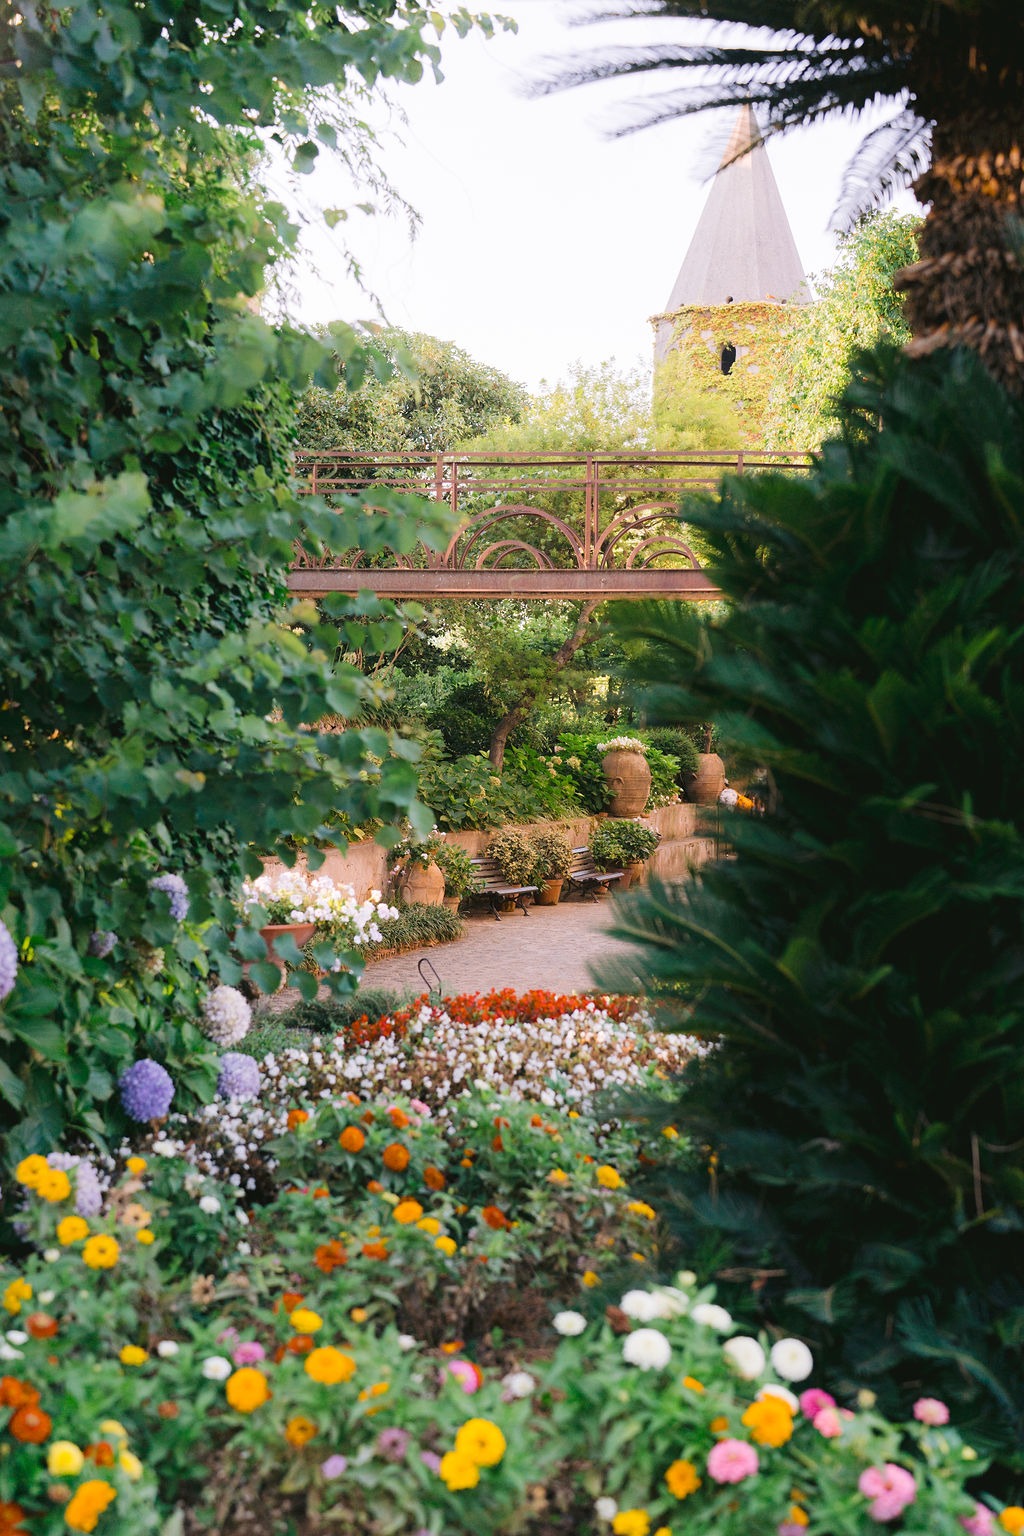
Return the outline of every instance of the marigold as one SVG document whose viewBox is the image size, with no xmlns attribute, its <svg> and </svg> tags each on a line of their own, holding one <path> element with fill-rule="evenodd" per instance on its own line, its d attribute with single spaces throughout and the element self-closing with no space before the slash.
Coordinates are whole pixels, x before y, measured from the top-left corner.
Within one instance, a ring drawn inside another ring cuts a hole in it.
<svg viewBox="0 0 1024 1536">
<path fill-rule="evenodd" d="M 499 1207 L 493 1205 L 489 1205 L 482 1208 L 481 1215 L 485 1223 L 494 1230 L 509 1230 L 512 1225 L 511 1221 Z"/>
<path fill-rule="evenodd" d="M 84 1452 L 85 1457 L 99 1467 L 112 1467 L 115 1463 L 114 1447 L 109 1440 L 104 1439 L 87 1445 Z"/>
<path fill-rule="evenodd" d="M 14 1408 L 37 1405 L 40 1399 L 40 1391 L 29 1383 L 10 1376 L 0 1376 L 0 1407 L 9 1407 Z"/>
<path fill-rule="evenodd" d="M 1001 1512 L 998 1517 L 999 1524 L 1008 1536 L 1021 1536 L 1024 1531 L 1024 1507 L 1018 1506 L 1007 1506 Z"/>
<path fill-rule="evenodd" d="M 394 1172 L 403 1172 L 407 1169 L 410 1159 L 410 1154 L 407 1148 L 401 1142 L 391 1142 L 385 1148 L 382 1155 L 382 1160 L 386 1168 Z"/>
<path fill-rule="evenodd" d="M 104 1234 L 98 1234 L 88 1238 L 82 1250 L 82 1258 L 87 1266 L 94 1269 L 111 1268 L 115 1266 L 120 1256 L 120 1246 L 114 1237 Z"/>
<path fill-rule="evenodd" d="M 360 1152 L 364 1148 L 366 1140 L 365 1133 L 357 1126 L 348 1126 L 340 1133 L 339 1142 L 344 1151 L 354 1154 Z"/>
<path fill-rule="evenodd" d="M 68 1198 L 72 1193 L 72 1187 L 70 1179 L 65 1171 L 48 1167 L 47 1172 L 40 1177 L 34 1187 L 37 1194 L 48 1203 L 58 1203 Z"/>
<path fill-rule="evenodd" d="M 596 1177 L 599 1184 L 603 1187 L 610 1190 L 616 1190 L 623 1187 L 625 1181 L 615 1168 L 610 1165 L 599 1165 L 596 1170 Z"/>
<path fill-rule="evenodd" d="M 155 1235 L 149 1227 L 138 1230 L 136 1233 L 136 1241 L 145 1246 L 152 1244 L 155 1240 Z"/>
<path fill-rule="evenodd" d="M 729 1429 L 729 1421 L 727 1417 L 723 1415 L 719 1415 L 710 1421 L 709 1430 L 716 1435 L 720 1435 L 727 1434 Z"/>
<path fill-rule="evenodd" d="M 343 1352 L 332 1346 L 323 1346 L 315 1349 L 307 1356 L 304 1365 L 305 1372 L 314 1381 L 322 1384 L 333 1385 L 347 1381 L 356 1373 L 356 1363 L 352 1356 Z"/>
<path fill-rule="evenodd" d="M 555 1168 L 550 1171 L 547 1176 L 547 1180 L 553 1184 L 566 1184 L 569 1180 L 569 1176 L 565 1171 L 560 1168 Z"/>
<path fill-rule="evenodd" d="M 581 1282 L 584 1287 L 592 1288 L 599 1284 L 599 1275 L 593 1270 L 587 1269 L 582 1273 Z"/>
<path fill-rule="evenodd" d="M 132 1156 L 127 1159 L 126 1166 L 128 1171 L 135 1175 L 140 1175 L 147 1169 L 147 1160 L 140 1156 Z"/>
<path fill-rule="evenodd" d="M 312 1335 L 305 1333 L 298 1333 L 292 1337 L 284 1348 L 284 1352 L 288 1352 L 298 1355 L 308 1354 L 315 1347 L 315 1341 Z M 283 1358 L 283 1354 L 274 1356 L 276 1360 Z"/>
<path fill-rule="evenodd" d="M 529 1123 L 531 1127 L 538 1128 L 543 1127 L 543 1118 L 540 1114 L 534 1113 L 530 1118 Z"/>
<path fill-rule="evenodd" d="M 635 1200 L 629 1202 L 627 1208 L 631 1213 L 641 1216 L 648 1220 L 652 1221 L 656 1219 L 656 1211 L 648 1204 L 641 1201 Z"/>
<path fill-rule="evenodd" d="M 266 1376 L 254 1367 L 241 1367 L 233 1372 L 225 1384 L 226 1399 L 231 1407 L 242 1413 L 250 1413 L 263 1404 L 272 1396 Z"/>
<path fill-rule="evenodd" d="M 323 1320 L 321 1316 L 311 1309 L 303 1307 L 298 1307 L 290 1313 L 289 1320 L 292 1327 L 297 1333 L 314 1334 L 323 1326 Z"/>
<path fill-rule="evenodd" d="M 293 1131 L 301 1124 L 306 1123 L 309 1119 L 309 1114 L 306 1110 L 299 1108 L 293 1108 L 288 1111 L 286 1124 L 288 1131 Z"/>
<path fill-rule="evenodd" d="M 612 1529 L 616 1536 L 647 1536 L 651 1528 L 650 1518 L 646 1510 L 638 1508 L 617 1512 L 612 1521 Z"/>
<path fill-rule="evenodd" d="M 19 1441 L 30 1444 L 40 1444 L 50 1437 L 52 1421 L 49 1415 L 36 1405 L 25 1405 L 17 1409 L 12 1416 L 7 1427 L 10 1434 Z"/>
<path fill-rule="evenodd" d="M 447 1257 L 452 1257 L 457 1250 L 457 1243 L 449 1236 L 441 1235 L 435 1238 L 434 1246 L 439 1250 Z"/>
<path fill-rule="evenodd" d="M 3 1292 L 3 1306 L 8 1313 L 15 1315 L 21 1311 L 23 1302 L 31 1300 L 33 1293 L 31 1285 L 25 1280 L 19 1277 L 9 1283 Z"/>
<path fill-rule="evenodd" d="M 36 1153 L 21 1160 L 15 1170 L 15 1179 L 20 1183 L 28 1188 L 35 1189 L 39 1181 L 50 1169 L 46 1158 Z"/>
<path fill-rule="evenodd" d="M 504 1434 L 496 1424 L 486 1418 L 471 1418 L 460 1427 L 455 1436 L 455 1449 L 457 1453 L 472 1460 L 479 1466 L 494 1466 L 504 1457 L 507 1444 Z"/>
<path fill-rule="evenodd" d="M 802 1527 L 809 1525 L 809 1517 L 805 1510 L 803 1510 L 799 1504 L 793 1503 L 790 1508 L 787 1517 L 787 1522 L 791 1525 Z"/>
<path fill-rule="evenodd" d="M 15 1503 L 0 1500 L 0 1536 L 27 1536 L 21 1522 L 27 1517 L 21 1506 Z"/>
<path fill-rule="evenodd" d="M 427 1165 L 423 1171 L 423 1181 L 427 1188 L 438 1193 L 445 1189 L 447 1181 L 444 1173 L 434 1165 Z"/>
<path fill-rule="evenodd" d="M 351 1308 L 349 1315 L 352 1321 L 360 1325 L 366 1322 L 369 1317 L 369 1313 L 367 1309 L 360 1306 Z"/>
<path fill-rule="evenodd" d="M 64 1511 L 64 1520 L 71 1530 L 89 1533 L 94 1532 L 100 1515 L 117 1498 L 117 1490 L 104 1480 L 89 1479 L 78 1487 Z"/>
<path fill-rule="evenodd" d="M 317 1268 L 326 1274 L 332 1273 L 335 1268 L 345 1265 L 348 1261 L 347 1251 L 338 1240 L 332 1240 L 317 1247 L 314 1256 L 314 1262 Z"/>
<path fill-rule="evenodd" d="M 440 1222 L 437 1218 L 429 1216 L 423 1216 L 416 1224 L 418 1229 L 422 1230 L 433 1236 L 437 1236 L 441 1230 L 441 1226 Z"/>
<path fill-rule="evenodd" d="M 410 1118 L 398 1106 L 393 1106 L 388 1111 L 388 1115 L 394 1128 L 400 1130 L 407 1128 L 410 1124 Z"/>
<path fill-rule="evenodd" d="M 751 1432 L 751 1436 L 756 1444 L 772 1447 L 778 1447 L 786 1443 L 793 1435 L 793 1414 L 787 1403 L 772 1394 L 751 1404 L 743 1414 L 741 1421 Z"/>
<path fill-rule="evenodd" d="M 685 1499 L 700 1488 L 701 1480 L 693 1463 L 684 1459 L 678 1459 L 669 1466 L 664 1475 L 664 1480 L 671 1494 L 679 1500 Z"/>
<path fill-rule="evenodd" d="M 87 1237 L 90 1229 L 86 1220 L 79 1215 L 70 1215 L 61 1219 L 56 1228 L 57 1241 L 63 1246 L 68 1246 Z"/>
<path fill-rule="evenodd" d="M 394 1220 L 403 1225 L 408 1225 L 418 1222 L 424 1214 L 422 1206 L 416 1201 L 412 1199 L 403 1199 L 395 1207 L 392 1213 Z"/>
<path fill-rule="evenodd" d="M 147 1351 L 138 1346 L 129 1344 L 120 1349 L 119 1358 L 122 1364 L 130 1366 L 140 1366 L 146 1362 L 149 1357 Z"/>
<path fill-rule="evenodd" d="M 467 1456 L 456 1451 L 449 1451 L 442 1457 L 438 1471 L 440 1476 L 450 1491 L 461 1491 L 476 1487 L 479 1482 L 479 1468 L 477 1463 Z"/>
<path fill-rule="evenodd" d="M 317 1426 L 310 1418 L 300 1415 L 288 1419 L 284 1432 L 286 1440 L 293 1446 L 298 1448 L 307 1444 L 317 1433 Z"/>
<path fill-rule="evenodd" d="M 384 1186 L 379 1179 L 368 1179 L 366 1187 L 370 1195 L 382 1195 L 384 1192 Z"/>
<path fill-rule="evenodd" d="M 388 1250 L 385 1242 L 375 1241 L 376 1242 L 363 1243 L 361 1251 L 363 1256 L 369 1259 L 381 1261 L 387 1260 L 388 1256 Z"/>
</svg>

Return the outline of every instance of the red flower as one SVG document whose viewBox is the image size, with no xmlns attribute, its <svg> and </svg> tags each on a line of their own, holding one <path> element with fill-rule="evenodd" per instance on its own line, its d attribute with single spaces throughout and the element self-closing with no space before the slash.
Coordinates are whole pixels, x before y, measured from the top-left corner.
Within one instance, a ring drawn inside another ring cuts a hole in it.
<svg viewBox="0 0 1024 1536">
<path fill-rule="evenodd" d="M 498 1207 L 491 1205 L 482 1208 L 481 1214 L 486 1224 L 494 1230 L 510 1229 L 512 1224 L 508 1217 Z"/>
<path fill-rule="evenodd" d="M 52 1420 L 46 1412 L 34 1405 L 26 1405 L 17 1409 L 12 1416 L 8 1425 L 9 1433 L 16 1439 L 27 1444 L 41 1444 L 49 1437 L 52 1427 Z"/>
<path fill-rule="evenodd" d="M 325 1274 L 331 1274 L 335 1268 L 345 1265 L 348 1260 L 347 1252 L 338 1240 L 333 1240 L 319 1246 L 315 1249 L 314 1264 Z"/>
<path fill-rule="evenodd" d="M 384 1261 L 388 1258 L 388 1251 L 385 1243 L 381 1242 L 364 1243 L 361 1250 L 363 1256 L 369 1259 Z"/>
<path fill-rule="evenodd" d="M 0 1381 L 0 1406 L 17 1408 L 24 1406 L 34 1406 L 38 1404 L 40 1397 L 39 1391 L 29 1384 L 11 1376 L 1 1376 Z"/>
</svg>

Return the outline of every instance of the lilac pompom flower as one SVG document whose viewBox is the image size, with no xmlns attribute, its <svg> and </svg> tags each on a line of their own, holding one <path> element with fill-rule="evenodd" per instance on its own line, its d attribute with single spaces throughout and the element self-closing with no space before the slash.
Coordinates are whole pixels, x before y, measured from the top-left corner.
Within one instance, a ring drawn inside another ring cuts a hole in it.
<svg viewBox="0 0 1024 1536">
<path fill-rule="evenodd" d="M 171 917 L 177 922 L 182 922 L 187 916 L 189 908 L 189 896 L 187 886 L 181 875 L 172 872 L 154 878 L 149 882 L 151 889 L 163 892 L 169 897 Z"/>
<path fill-rule="evenodd" d="M 133 1119 L 140 1122 L 163 1119 L 168 1112 L 174 1093 L 173 1081 L 163 1066 L 149 1058 L 143 1058 L 135 1063 L 123 1073 L 119 1081 L 119 1092 L 122 1105 L 126 1113 Z"/>
<path fill-rule="evenodd" d="M 88 943 L 88 954 L 96 958 L 103 959 L 109 956 L 118 942 L 118 936 L 116 932 L 108 930 L 98 930 L 91 933 Z"/>
<path fill-rule="evenodd" d="M 261 1089 L 261 1075 L 257 1061 L 250 1055 L 238 1052 L 227 1052 L 221 1058 L 217 1084 L 217 1094 L 224 1099 L 244 1100 L 257 1097 Z"/>
<path fill-rule="evenodd" d="M 86 1217 L 99 1215 L 103 1205 L 103 1187 L 96 1169 L 88 1159 L 76 1155 L 63 1153 L 50 1153 L 47 1160 L 51 1167 L 73 1173 L 73 1180 L 75 1195 L 75 1209 L 77 1214 Z"/>
<path fill-rule="evenodd" d="M 0 920 L 0 1001 L 6 998 L 14 988 L 18 967 L 18 956 L 15 942 L 5 924 Z"/>
<path fill-rule="evenodd" d="M 251 1010 L 244 996 L 237 989 L 221 983 L 208 994 L 203 1003 L 203 1016 L 200 1027 L 206 1036 L 222 1047 L 232 1046 L 240 1042 L 248 1032 L 251 1022 Z"/>
</svg>

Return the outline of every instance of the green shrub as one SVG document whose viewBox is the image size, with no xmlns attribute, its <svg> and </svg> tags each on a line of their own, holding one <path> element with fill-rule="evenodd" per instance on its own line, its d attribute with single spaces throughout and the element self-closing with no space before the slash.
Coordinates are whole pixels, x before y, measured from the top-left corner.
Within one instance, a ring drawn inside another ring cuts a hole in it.
<svg viewBox="0 0 1024 1536">
<path fill-rule="evenodd" d="M 591 834 L 589 846 L 595 865 L 602 869 L 619 868 L 629 863 L 647 861 L 658 845 L 660 838 L 656 832 L 639 821 L 630 819 L 609 819 L 600 822 Z"/>
<path fill-rule="evenodd" d="M 487 856 L 496 860 L 507 883 L 511 885 L 530 885 L 533 881 L 535 854 L 530 843 L 523 834 L 512 830 L 506 830 L 498 834 L 488 845 L 486 851 Z"/>
<path fill-rule="evenodd" d="M 611 791 L 601 767 L 601 755 L 596 750 L 596 741 L 605 738 L 566 732 L 560 737 L 558 748 L 562 769 L 572 779 L 578 799 L 586 812 L 596 814 L 604 810 L 611 799 Z"/>
<path fill-rule="evenodd" d="M 256 1030 L 265 1031 L 272 1041 L 275 1037 L 272 1031 L 301 1031 L 329 1036 L 341 1033 L 351 1024 L 364 1016 L 372 1020 L 406 1007 L 418 994 L 371 986 L 363 987 L 348 997 L 302 1000 L 272 1016 L 264 1015 L 246 1040 L 246 1049 L 258 1054 L 252 1047 L 253 1036 L 262 1046 L 264 1035 Z M 275 1049 L 273 1043 L 263 1049 Z"/>
<path fill-rule="evenodd" d="M 521 798 L 525 806 L 524 820 L 567 818 L 579 814 L 582 809 L 573 777 L 565 771 L 559 754 L 543 755 L 528 746 L 508 747 L 505 756 L 503 779 L 507 789 Z"/>
<path fill-rule="evenodd" d="M 649 726 L 644 728 L 643 735 L 651 748 L 675 758 L 678 764 L 675 781 L 678 790 L 685 788 L 689 776 L 697 771 L 699 764 L 698 750 L 691 733 L 682 727 L 666 726 Z"/>
<path fill-rule="evenodd" d="M 696 1025 L 723 1045 L 687 1077 L 676 1122 L 715 1150 L 715 1180 L 684 1179 L 677 1190 L 679 1227 L 691 1252 L 714 1253 L 771 1323 L 802 1332 L 824 1355 L 836 1386 L 883 1385 L 885 1400 L 926 1391 L 960 1404 L 977 1444 L 996 1443 L 1006 1464 L 1024 1472 L 1024 1078 L 1024 846 L 1020 790 L 1024 772 L 1024 542 L 1024 407 L 1004 394 L 969 355 L 940 361 L 868 360 L 844 407 L 846 441 L 831 443 L 806 481 L 734 480 L 699 513 L 730 608 L 712 629 L 666 604 L 623 615 L 622 630 L 650 646 L 651 707 L 673 720 L 717 713 L 725 742 L 769 768 L 780 793 L 776 816 L 732 820 L 736 858 L 706 867 L 698 884 L 639 897 L 628 938 L 646 930 L 642 963 L 653 995 L 700 994 Z M 686 692 L 663 679 L 692 678 Z"/>
<path fill-rule="evenodd" d="M 538 883 L 545 880 L 564 880 L 568 875 L 572 866 L 572 848 L 569 842 L 563 835 L 553 831 L 534 833 L 529 840 L 529 844 L 533 851 L 535 860 L 532 877 L 532 882 Z"/>
<path fill-rule="evenodd" d="M 457 844 L 449 843 L 442 843 L 435 852 L 435 861 L 445 877 L 445 896 L 462 898 L 471 890 L 473 881 L 473 871 L 469 854 Z"/>
<path fill-rule="evenodd" d="M 472 682 L 454 688 L 433 710 L 428 717 L 428 724 L 442 734 L 447 752 L 454 757 L 488 752 L 492 733 L 500 718 L 501 712 L 490 698 L 480 682 Z"/>
<path fill-rule="evenodd" d="M 486 756 L 464 756 L 452 762 L 434 761 L 422 763 L 419 776 L 419 795 L 430 809 L 438 826 L 445 831 L 486 829 L 528 816 L 528 809 L 523 797 L 513 784 L 507 784 L 496 773 Z"/>
<path fill-rule="evenodd" d="M 406 950 L 422 946 L 451 942 L 461 937 L 464 931 L 464 925 L 456 913 L 440 905 L 412 904 L 399 908 L 399 918 L 382 920 L 378 925 L 382 934 L 381 943 L 364 945 L 362 952 L 367 959 L 395 950 Z"/>
</svg>

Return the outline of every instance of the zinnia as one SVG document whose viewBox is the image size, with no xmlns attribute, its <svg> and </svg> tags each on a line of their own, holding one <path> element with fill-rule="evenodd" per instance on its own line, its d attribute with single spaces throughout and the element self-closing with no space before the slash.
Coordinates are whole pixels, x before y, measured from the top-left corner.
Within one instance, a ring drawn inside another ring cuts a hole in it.
<svg viewBox="0 0 1024 1536">
<path fill-rule="evenodd" d="M 666 1368 L 671 1357 L 671 1346 L 663 1334 L 657 1330 L 648 1328 L 641 1328 L 629 1334 L 624 1340 L 622 1352 L 625 1361 L 643 1370 L 654 1370 Z"/>
<path fill-rule="evenodd" d="M 759 1468 L 759 1462 L 756 1450 L 748 1443 L 729 1438 L 724 1439 L 714 1446 L 708 1456 L 707 1469 L 710 1477 L 716 1482 L 722 1484 L 736 1484 L 757 1473 Z"/>
<path fill-rule="evenodd" d="M 793 1435 L 793 1415 L 789 1407 L 781 1398 L 769 1396 L 752 1403 L 742 1416 L 742 1424 L 750 1430 L 754 1441 L 758 1444 L 775 1448 L 785 1444 Z"/>
<path fill-rule="evenodd" d="M 250 1413 L 267 1401 L 272 1394 L 265 1374 L 253 1367 L 243 1367 L 234 1371 L 225 1384 L 226 1397 L 230 1406 L 243 1413 Z"/>
<path fill-rule="evenodd" d="M 384 1164 L 390 1171 L 403 1172 L 408 1166 L 410 1159 L 409 1151 L 402 1143 L 392 1142 L 387 1145 L 382 1154 L 382 1160 Z"/>
<path fill-rule="evenodd" d="M 365 1134 L 358 1126 L 348 1126 L 340 1133 L 339 1142 L 343 1150 L 352 1154 L 360 1152 L 365 1145 Z"/>
<path fill-rule="evenodd" d="M 664 1474 L 664 1480 L 671 1494 L 679 1500 L 685 1499 L 700 1488 L 701 1480 L 697 1475 L 695 1466 L 686 1459 L 678 1459 L 671 1464 Z"/>
<path fill-rule="evenodd" d="M 100 1515 L 117 1496 L 117 1491 L 108 1482 L 98 1479 L 90 1479 L 80 1485 L 65 1508 L 64 1521 L 72 1530 L 90 1533 L 94 1531 Z"/>
<path fill-rule="evenodd" d="M 479 1482 L 479 1465 L 467 1456 L 456 1451 L 450 1451 L 442 1457 L 439 1468 L 439 1475 L 445 1483 L 449 1491 L 460 1491 L 474 1488 Z"/>
<path fill-rule="evenodd" d="M 936 1398 L 920 1398 L 913 1404 L 913 1415 L 916 1420 L 929 1427 L 939 1427 L 948 1423 L 950 1415 L 946 1404 Z"/>
<path fill-rule="evenodd" d="M 52 1477 L 77 1476 L 84 1464 L 83 1452 L 75 1443 L 66 1440 L 52 1441 L 47 1454 L 47 1471 Z"/>
<path fill-rule="evenodd" d="M 394 1220 L 400 1224 L 409 1225 L 419 1221 L 423 1216 L 423 1207 L 416 1201 L 412 1199 L 402 1199 L 394 1208 L 392 1214 Z"/>
<path fill-rule="evenodd" d="M 111 1268 L 115 1266 L 120 1255 L 120 1248 L 116 1239 L 106 1234 L 98 1234 L 88 1238 L 82 1250 L 82 1258 L 87 1266 L 94 1269 Z"/>
<path fill-rule="evenodd" d="M 284 1433 L 288 1443 L 297 1448 L 305 1445 L 317 1434 L 317 1428 L 314 1422 L 306 1416 L 298 1415 L 291 1418 L 287 1421 Z"/>
<path fill-rule="evenodd" d="M 16 1409 L 7 1426 L 8 1431 L 12 1437 L 26 1444 L 41 1444 L 49 1437 L 52 1427 L 52 1420 L 46 1412 L 34 1405 L 27 1405 Z"/>
<path fill-rule="evenodd" d="M 858 1488 L 862 1495 L 871 1500 L 868 1511 L 872 1518 L 880 1522 L 894 1521 L 916 1498 L 916 1484 L 912 1475 L 905 1469 L 895 1464 L 887 1463 L 880 1467 L 871 1467 L 863 1472 L 858 1481 Z"/>
<path fill-rule="evenodd" d="M 348 1380 L 355 1374 L 356 1366 L 355 1360 L 349 1355 L 331 1346 L 325 1346 L 314 1349 L 305 1359 L 304 1368 L 311 1379 L 319 1383 L 332 1385 Z"/>
<path fill-rule="evenodd" d="M 455 1453 L 471 1460 L 478 1466 L 492 1466 L 500 1462 L 505 1453 L 507 1442 L 501 1429 L 491 1421 L 483 1418 L 472 1418 L 464 1423 L 456 1433 L 455 1442 Z"/>
</svg>

